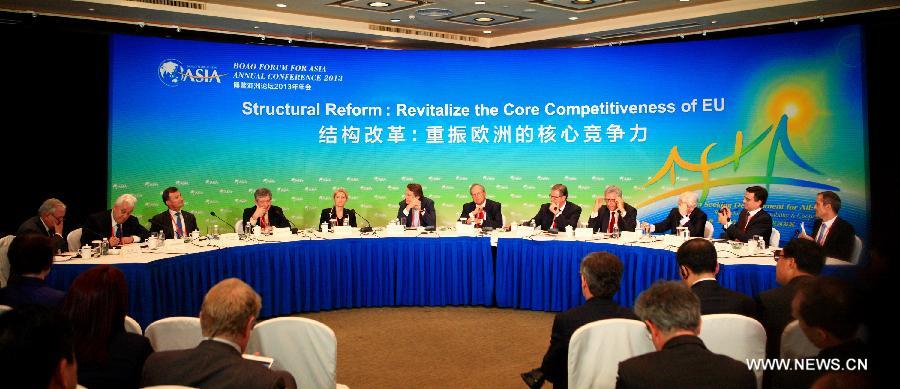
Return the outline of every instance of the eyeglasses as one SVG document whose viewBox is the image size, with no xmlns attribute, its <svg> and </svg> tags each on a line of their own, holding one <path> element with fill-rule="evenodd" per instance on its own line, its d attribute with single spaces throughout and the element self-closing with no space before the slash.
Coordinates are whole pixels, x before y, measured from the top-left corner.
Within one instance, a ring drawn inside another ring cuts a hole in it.
<svg viewBox="0 0 900 389">
<path fill-rule="evenodd" d="M 606 198 L 605 201 L 608 202 L 612 202 L 618 200 L 614 198 Z"/>
<path fill-rule="evenodd" d="M 783 256 L 783 250 L 778 249 L 780 250 L 775 250 L 773 253 L 773 258 L 775 262 L 777 262 L 783 258 L 788 258 Z"/>
<path fill-rule="evenodd" d="M 552 199 L 558 199 L 562 197 L 563 196 L 555 196 L 551 194 L 550 197 Z"/>
</svg>

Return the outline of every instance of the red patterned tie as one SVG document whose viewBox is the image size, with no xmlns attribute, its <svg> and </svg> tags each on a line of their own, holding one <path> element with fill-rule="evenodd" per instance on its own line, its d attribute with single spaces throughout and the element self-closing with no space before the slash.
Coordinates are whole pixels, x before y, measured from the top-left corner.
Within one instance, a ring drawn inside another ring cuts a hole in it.
<svg viewBox="0 0 900 389">
<path fill-rule="evenodd" d="M 610 213 L 610 219 L 608 227 L 608 233 L 612 233 L 613 232 L 613 228 L 615 224 L 615 215 L 612 213 Z"/>
</svg>

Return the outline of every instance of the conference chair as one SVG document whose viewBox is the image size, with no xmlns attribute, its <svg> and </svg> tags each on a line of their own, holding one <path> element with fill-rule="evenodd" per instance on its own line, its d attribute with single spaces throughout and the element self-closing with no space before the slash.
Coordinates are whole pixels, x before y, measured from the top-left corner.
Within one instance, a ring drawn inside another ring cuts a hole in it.
<svg viewBox="0 0 900 389">
<path fill-rule="evenodd" d="M 570 340 L 567 360 L 568 384 L 570 388 L 615 388 L 619 363 L 632 357 L 656 351 L 643 322 L 629 319 L 605 319 L 586 324 L 575 331 Z"/>
<path fill-rule="evenodd" d="M 202 333 L 200 323 L 200 319 L 196 317 L 170 317 L 155 321 L 147 327 L 144 334 L 149 340 L 155 351 L 179 350 L 193 348 L 197 346 L 202 340 Z"/>
<path fill-rule="evenodd" d="M 780 344 L 780 356 L 782 359 L 803 358 L 808 358 L 816 356 L 819 353 L 820 349 L 810 342 L 800 327 L 798 321 L 794 320 L 785 327 L 782 334 Z"/>
<path fill-rule="evenodd" d="M 9 235 L 0 239 L 0 288 L 5 287 L 7 283 L 8 279 L 10 275 L 10 265 L 8 257 L 8 250 L 10 245 L 12 241 L 15 237 L 14 235 Z"/>
<path fill-rule="evenodd" d="M 710 221 L 706 221 L 704 229 L 704 232 L 703 237 L 708 239 L 713 237 L 714 226 L 713 225 Z"/>
<path fill-rule="evenodd" d="M 70 231 L 66 238 L 68 247 L 68 251 L 73 252 L 78 252 L 81 246 L 82 228 L 79 228 L 74 230 Z"/>
<path fill-rule="evenodd" d="M 849 259 L 850 263 L 855 265 L 859 263 L 861 257 L 863 246 L 863 241 L 858 235 L 854 235 L 854 243 L 851 255 Z"/>
<path fill-rule="evenodd" d="M 12 310 L 13 308 L 7 305 L 4 305 L 0 304 L 0 314 L 2 314 L 4 312 Z"/>
<path fill-rule="evenodd" d="M 264 321 L 256 325 L 251 334 L 246 353 L 250 354 L 257 352 L 264 356 L 272 357 L 275 361 L 273 368 L 290 372 L 300 388 L 348 388 L 344 385 L 336 384 L 336 338 L 333 331 L 325 325 L 317 321 L 305 318 L 293 317 L 283 317 Z"/>
<path fill-rule="evenodd" d="M 124 321 L 124 325 L 126 332 L 135 334 L 142 335 L 142 329 L 139 323 L 134 319 L 126 315 Z"/>
<path fill-rule="evenodd" d="M 244 224 L 242 220 L 243 219 L 239 219 L 235 222 L 234 227 L 234 231 L 239 234 L 243 233 L 244 229 Z"/>
<path fill-rule="evenodd" d="M 764 327 L 755 319 L 745 316 L 734 314 L 711 314 L 702 316 L 701 331 L 699 335 L 708 349 L 717 354 L 722 354 L 741 362 L 751 359 L 765 359 L 766 334 Z M 762 383 L 762 376 L 763 370 L 754 370 L 759 387 Z"/>
<path fill-rule="evenodd" d="M 772 247 L 779 247 L 780 241 L 780 233 L 777 229 L 773 228 L 772 229 L 772 230 L 769 242 L 769 246 Z"/>
</svg>

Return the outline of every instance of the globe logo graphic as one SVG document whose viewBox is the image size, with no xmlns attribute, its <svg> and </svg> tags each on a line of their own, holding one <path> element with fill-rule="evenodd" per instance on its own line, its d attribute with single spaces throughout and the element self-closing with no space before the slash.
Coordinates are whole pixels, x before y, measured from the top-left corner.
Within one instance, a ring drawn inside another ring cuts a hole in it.
<svg viewBox="0 0 900 389">
<path fill-rule="evenodd" d="M 172 87 L 178 86 L 181 80 L 181 76 L 184 72 L 184 67 L 182 63 L 175 59 L 166 59 L 159 65 L 158 74 L 160 81 L 167 86 Z"/>
</svg>

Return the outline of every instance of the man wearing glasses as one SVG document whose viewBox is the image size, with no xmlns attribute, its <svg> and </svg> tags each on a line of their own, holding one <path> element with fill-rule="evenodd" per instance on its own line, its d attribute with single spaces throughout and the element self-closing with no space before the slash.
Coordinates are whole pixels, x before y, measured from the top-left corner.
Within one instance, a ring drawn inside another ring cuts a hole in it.
<svg viewBox="0 0 900 389">
<path fill-rule="evenodd" d="M 20 225 L 16 233 L 17 236 L 32 234 L 47 236 L 51 239 L 54 252 L 63 252 L 68 251 L 68 247 L 67 242 L 63 233 L 63 223 L 66 213 L 66 205 L 61 201 L 55 198 L 51 198 L 44 201 L 39 208 L 37 216 L 31 217 Z"/>
<path fill-rule="evenodd" d="M 578 205 L 567 201 L 568 194 L 567 187 L 562 184 L 556 184 L 551 187 L 550 198 L 550 202 L 542 205 L 539 211 L 533 218 L 536 224 L 543 230 L 563 230 L 568 226 L 576 227 L 582 211 Z"/>
<path fill-rule="evenodd" d="M 593 211 L 587 225 L 595 231 L 610 233 L 617 228 L 618 231 L 634 231 L 637 225 L 637 221 L 636 217 L 637 211 L 634 207 L 624 202 L 621 188 L 614 185 L 606 186 L 603 197 L 598 196 L 595 202 Z"/>
</svg>

